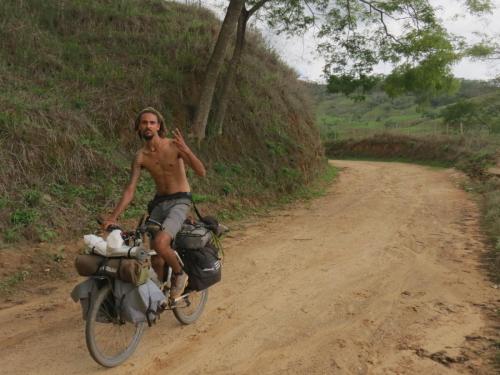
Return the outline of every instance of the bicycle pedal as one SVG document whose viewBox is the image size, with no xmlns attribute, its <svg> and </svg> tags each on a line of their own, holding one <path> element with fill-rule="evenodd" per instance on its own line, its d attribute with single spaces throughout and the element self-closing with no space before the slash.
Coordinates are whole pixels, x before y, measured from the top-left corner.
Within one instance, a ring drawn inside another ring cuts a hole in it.
<svg viewBox="0 0 500 375">
<path fill-rule="evenodd" d="M 157 313 L 160 314 L 167 310 L 170 307 L 168 303 L 164 302 L 162 303 L 161 303 L 157 310 Z"/>
<path fill-rule="evenodd" d="M 182 301 L 188 296 L 189 296 L 189 293 L 187 293 L 180 296 L 175 299 L 169 299 L 170 306 L 174 307 L 176 303 Z"/>
<path fill-rule="evenodd" d="M 160 290 L 164 293 L 170 290 L 170 283 L 168 282 L 163 282 L 161 285 Z"/>
</svg>

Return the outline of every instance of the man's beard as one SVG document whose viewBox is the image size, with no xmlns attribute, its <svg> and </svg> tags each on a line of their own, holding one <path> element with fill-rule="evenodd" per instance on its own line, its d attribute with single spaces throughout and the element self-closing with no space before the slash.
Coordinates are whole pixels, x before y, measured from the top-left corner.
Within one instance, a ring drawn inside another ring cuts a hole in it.
<svg viewBox="0 0 500 375">
<path fill-rule="evenodd" d="M 142 138 L 147 141 L 152 139 L 154 136 L 152 132 L 148 132 L 146 135 L 146 132 L 143 132 L 142 134 Z"/>
</svg>

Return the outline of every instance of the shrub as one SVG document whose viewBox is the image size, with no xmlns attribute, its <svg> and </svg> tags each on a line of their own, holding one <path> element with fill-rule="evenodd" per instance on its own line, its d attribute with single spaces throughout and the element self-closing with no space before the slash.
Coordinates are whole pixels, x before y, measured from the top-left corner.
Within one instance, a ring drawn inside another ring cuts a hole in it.
<svg viewBox="0 0 500 375">
<path fill-rule="evenodd" d="M 35 222 L 39 216 L 39 212 L 33 209 L 18 209 L 13 212 L 12 213 L 10 217 L 11 224 L 16 225 L 27 226 Z"/>
</svg>

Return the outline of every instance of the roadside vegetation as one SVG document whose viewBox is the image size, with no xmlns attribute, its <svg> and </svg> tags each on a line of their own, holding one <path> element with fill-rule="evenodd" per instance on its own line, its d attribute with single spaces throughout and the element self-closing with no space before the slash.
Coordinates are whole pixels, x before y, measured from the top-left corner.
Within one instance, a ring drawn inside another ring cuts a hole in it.
<svg viewBox="0 0 500 375">
<path fill-rule="evenodd" d="M 365 95 L 364 99 L 354 100 L 344 95 L 327 93 L 326 86 L 318 85 L 311 85 L 317 105 L 316 110 L 316 120 L 320 128 L 321 135 L 324 140 L 350 139 L 365 138 L 382 133 L 387 134 L 415 136 L 462 136 L 468 140 L 483 138 L 489 142 L 493 141 L 500 144 L 500 89 L 497 81 L 482 81 L 460 80 L 460 86 L 454 94 L 437 96 L 424 103 L 419 102 L 418 98 L 413 95 L 403 95 L 391 98 L 379 87 L 369 94 Z"/>
</svg>

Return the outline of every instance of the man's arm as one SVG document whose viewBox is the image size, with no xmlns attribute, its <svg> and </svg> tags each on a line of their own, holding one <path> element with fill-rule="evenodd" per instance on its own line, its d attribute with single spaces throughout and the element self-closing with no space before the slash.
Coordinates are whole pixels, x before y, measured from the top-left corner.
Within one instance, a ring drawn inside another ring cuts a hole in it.
<svg viewBox="0 0 500 375">
<path fill-rule="evenodd" d="M 120 200 L 116 207 L 113 211 L 102 224 L 103 229 L 106 229 L 110 224 L 115 224 L 118 218 L 125 210 L 133 199 L 135 191 L 140 175 L 141 169 L 140 156 L 140 152 L 139 152 L 132 163 L 130 180 L 124 191 Z"/>
<path fill-rule="evenodd" d="M 190 149 L 187 145 L 179 129 L 176 128 L 174 132 L 174 137 L 173 142 L 177 147 L 179 151 L 180 155 L 184 161 L 186 163 L 194 170 L 196 174 L 204 178 L 206 174 L 206 170 L 203 164 Z"/>
</svg>

